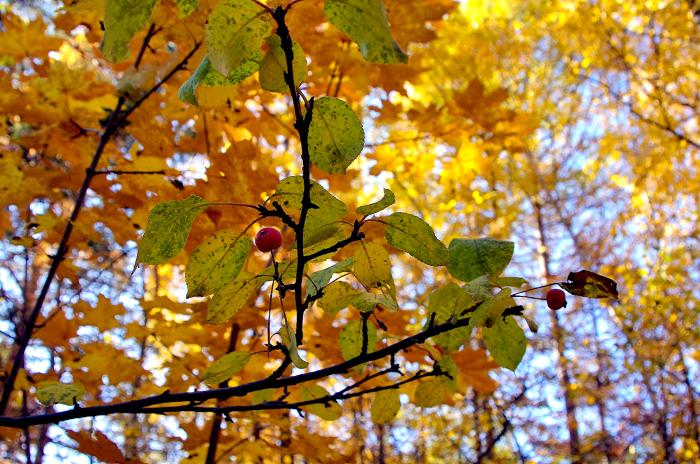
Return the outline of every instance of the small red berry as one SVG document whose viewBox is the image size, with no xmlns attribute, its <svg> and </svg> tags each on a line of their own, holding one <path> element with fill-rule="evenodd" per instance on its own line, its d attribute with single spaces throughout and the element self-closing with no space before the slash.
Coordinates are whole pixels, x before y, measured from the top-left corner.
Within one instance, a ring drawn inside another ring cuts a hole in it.
<svg viewBox="0 0 700 464">
<path fill-rule="evenodd" d="M 269 227 L 265 227 L 260 230 L 257 234 L 255 238 L 255 244 L 258 249 L 263 252 L 269 252 L 276 249 L 280 247 L 282 243 L 282 238 L 281 234 L 277 229 Z"/>
<path fill-rule="evenodd" d="M 566 295 L 564 291 L 560 289 L 549 289 L 546 295 L 546 299 L 548 307 L 552 310 L 557 310 L 563 307 L 567 307 Z"/>
</svg>

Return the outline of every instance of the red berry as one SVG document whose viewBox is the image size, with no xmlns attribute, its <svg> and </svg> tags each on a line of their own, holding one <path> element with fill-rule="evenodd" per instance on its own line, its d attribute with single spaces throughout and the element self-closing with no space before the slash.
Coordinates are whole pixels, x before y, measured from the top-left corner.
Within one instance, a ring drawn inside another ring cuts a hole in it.
<svg viewBox="0 0 700 464">
<path fill-rule="evenodd" d="M 567 307 L 566 295 L 564 291 L 560 289 L 549 289 L 546 295 L 546 299 L 548 307 L 552 310 L 557 310 L 563 307 Z"/>
<path fill-rule="evenodd" d="M 267 252 L 271 251 L 280 247 L 282 243 L 282 238 L 281 234 L 277 229 L 269 227 L 265 227 L 260 230 L 257 234 L 255 238 L 255 244 L 258 249 L 263 252 Z"/>
</svg>

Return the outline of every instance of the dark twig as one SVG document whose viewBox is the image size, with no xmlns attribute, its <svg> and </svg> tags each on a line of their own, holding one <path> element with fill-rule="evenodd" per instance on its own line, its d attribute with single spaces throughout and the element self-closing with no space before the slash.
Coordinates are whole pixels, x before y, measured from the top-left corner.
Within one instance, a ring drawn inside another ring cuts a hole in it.
<svg viewBox="0 0 700 464">
<path fill-rule="evenodd" d="M 314 99 L 310 99 L 306 105 L 306 113 L 302 113 L 301 96 L 296 86 L 293 71 L 293 42 L 284 18 L 288 10 L 278 6 L 273 12 L 273 16 L 277 24 L 277 34 L 280 38 L 286 61 L 286 69 L 284 77 L 288 87 L 294 108 L 295 120 L 294 126 L 299 136 L 301 151 L 303 186 L 304 184 L 299 221 L 293 228 L 296 232 L 297 252 L 297 268 L 295 286 L 294 285 L 296 312 L 296 341 L 298 346 L 303 343 L 303 323 L 305 308 L 302 290 L 304 271 L 304 266 L 307 261 L 304 255 L 304 229 L 308 212 L 313 206 L 311 200 L 311 178 L 310 174 L 311 164 L 308 140 L 308 134 L 312 116 Z"/>
<path fill-rule="evenodd" d="M 26 426 L 57 423 L 75 418 L 105 416 L 119 413 L 136 414 L 154 412 L 152 407 L 173 403 L 199 403 L 213 399 L 224 399 L 234 397 L 241 397 L 254 392 L 270 388 L 283 388 L 325 378 L 332 375 L 348 373 L 354 367 L 391 356 L 416 345 L 423 343 L 429 338 L 469 324 L 469 317 L 440 324 L 434 324 L 425 330 L 383 348 L 329 367 L 288 377 L 276 378 L 269 377 L 265 379 L 237 386 L 199 391 L 175 393 L 168 391 L 158 395 L 117 403 L 73 409 L 60 412 L 19 417 L 0 416 L 0 427 L 22 428 Z M 194 410 L 189 407 L 180 406 L 181 410 Z M 255 410 L 254 406 L 249 410 Z"/>
<path fill-rule="evenodd" d="M 112 174 L 117 175 L 154 175 L 152 174 L 159 175 L 164 175 L 167 173 L 163 170 L 152 171 L 140 170 L 136 170 L 132 171 L 128 170 L 97 170 L 93 175 L 108 175 Z"/>
<path fill-rule="evenodd" d="M 205 464 L 216 464 L 216 454 L 221 431 L 222 415 L 218 413 L 213 419 L 210 434 Z M 231 329 L 229 343 L 227 353 L 233 352 L 235 348 L 238 339 L 240 328 L 239 324 L 233 323 Z M 227 387 L 227 381 L 224 381 L 219 384 L 220 388 Z"/>
<path fill-rule="evenodd" d="M 4 414 L 10 399 L 18 373 L 24 363 L 24 355 L 31 338 L 46 297 L 60 264 L 68 253 L 68 243 L 72 234 L 74 226 L 83 207 L 85 199 L 100 160 L 109 140 L 133 112 L 138 108 L 167 81 L 180 70 L 184 69 L 188 61 L 200 47 L 201 43 L 197 42 L 189 53 L 162 79 L 126 110 L 122 111 L 125 101 L 124 97 L 120 97 L 114 109 L 110 114 L 100 138 L 91 162 L 86 171 L 85 177 L 77 196 L 73 210 L 66 225 L 60 242 L 52 260 L 43 285 L 19 338 L 19 343 L 10 372 L 7 377 L 0 400 L 0 414 Z"/>
<path fill-rule="evenodd" d="M 149 43 L 151 39 L 161 28 L 156 29 L 155 23 L 151 23 L 147 33 L 143 41 L 134 63 L 134 68 L 137 69 L 139 68 L 141 61 L 147 48 L 149 48 Z"/>
</svg>

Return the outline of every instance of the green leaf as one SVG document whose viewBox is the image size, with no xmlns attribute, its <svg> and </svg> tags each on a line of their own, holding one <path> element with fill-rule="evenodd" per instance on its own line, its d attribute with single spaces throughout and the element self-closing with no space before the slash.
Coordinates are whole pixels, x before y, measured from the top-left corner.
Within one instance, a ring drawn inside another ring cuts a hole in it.
<svg viewBox="0 0 700 464">
<path fill-rule="evenodd" d="M 568 282 L 564 282 L 558 283 L 559 286 L 573 295 L 591 298 L 609 298 L 618 299 L 617 285 L 615 281 L 607 277 L 585 270 L 579 270 L 581 271 L 569 273 L 568 278 Z"/>
<path fill-rule="evenodd" d="M 66 384 L 55 381 L 43 381 L 38 384 L 36 392 L 36 397 L 38 401 L 47 406 L 58 404 L 75 405 L 83 396 L 85 390 L 83 385 L 79 383 Z"/>
<path fill-rule="evenodd" d="M 528 283 L 526 279 L 519 277 L 500 277 L 493 280 L 499 286 L 504 287 L 519 288 Z"/>
<path fill-rule="evenodd" d="M 498 364 L 513 371 L 517 368 L 523 357 L 526 349 L 526 340 L 524 332 L 518 325 L 513 316 L 509 316 L 504 319 L 499 318 L 492 327 L 483 329 L 483 339 L 485 344 L 491 355 Z"/>
<path fill-rule="evenodd" d="M 303 407 L 309 412 L 325 420 L 334 421 L 342 416 L 342 408 L 337 402 L 330 400 L 327 403 L 313 404 Z M 302 401 L 306 401 L 313 400 L 330 396 L 328 392 L 324 388 L 317 385 L 310 386 L 302 386 L 301 391 Z"/>
<path fill-rule="evenodd" d="M 493 280 L 486 275 L 483 275 L 466 283 L 462 288 L 478 302 L 483 301 L 492 296 L 493 283 L 490 281 Z"/>
<path fill-rule="evenodd" d="M 428 307 L 428 315 L 435 314 L 435 323 L 444 323 L 460 316 L 463 311 L 476 303 L 475 299 L 456 284 L 449 283 L 443 287 L 432 292 L 429 298 Z M 473 325 L 471 322 L 467 327 L 460 327 L 431 338 L 439 345 L 443 347 L 449 352 L 455 351 L 468 342 L 470 338 Z"/>
<path fill-rule="evenodd" d="M 392 297 L 395 298 L 396 294 L 395 286 L 391 272 L 391 265 L 388 253 L 384 247 L 374 242 L 361 242 L 354 254 L 354 262 L 353 271 L 358 280 L 366 287 L 373 288 L 387 289 Z"/>
<path fill-rule="evenodd" d="M 498 277 L 510 262 L 514 251 L 514 243 L 509 241 L 502 241 L 490 239 L 453 239 L 449 246 L 449 263 L 448 270 L 455 277 L 463 281 L 468 282 L 483 275 L 488 275 L 492 277 Z"/>
<path fill-rule="evenodd" d="M 319 226 L 315 224 L 307 222 L 305 226 L 304 243 L 304 252 L 307 256 L 318 251 L 325 249 L 334 245 L 338 242 L 349 237 L 351 233 L 352 227 L 347 224 L 339 222 L 331 223 Z M 313 258 L 313 262 L 322 262 L 331 258 L 337 251 Z"/>
<path fill-rule="evenodd" d="M 260 65 L 259 76 L 260 84 L 263 89 L 272 92 L 287 93 L 289 89 L 284 76 L 287 70 L 287 66 L 285 53 L 281 45 L 281 38 L 277 35 L 273 35 L 266 38 L 265 41 L 269 48 Z M 293 53 L 292 67 L 295 85 L 298 86 L 303 82 L 308 72 L 305 54 L 300 45 L 294 42 L 292 47 Z"/>
<path fill-rule="evenodd" d="M 129 42 L 136 33 L 147 24 L 150 18 L 156 0 L 107 0 L 105 5 L 104 34 L 102 49 L 104 55 L 109 61 L 116 62 L 123 61 L 129 58 Z"/>
<path fill-rule="evenodd" d="M 446 355 L 439 360 L 437 364 L 441 371 L 447 375 L 442 376 L 446 381 L 449 388 L 452 392 L 456 391 L 457 385 L 458 370 L 457 366 L 451 356 Z"/>
<path fill-rule="evenodd" d="M 474 298 L 452 281 L 444 286 L 432 292 L 429 297 L 428 306 L 428 314 L 435 314 L 435 322 L 439 323 L 443 323 L 460 316 L 462 312 L 474 304 L 475 302 Z"/>
<path fill-rule="evenodd" d="M 207 45 L 208 56 L 214 68 L 222 75 L 226 75 L 246 62 L 253 61 L 259 56 L 263 41 L 272 31 L 272 16 L 259 5 L 249 0 L 224 0 L 210 13 L 205 29 L 205 41 Z"/>
<path fill-rule="evenodd" d="M 398 414 L 401 405 L 399 391 L 395 388 L 380 391 L 375 394 L 370 410 L 373 423 L 378 424 L 384 424 L 390 421 Z"/>
<path fill-rule="evenodd" d="M 186 297 L 203 296 L 216 292 L 230 281 L 236 278 L 243 267 L 252 244 L 251 240 L 246 236 L 231 230 L 224 230 L 215 233 L 210 236 L 195 249 L 190 256 L 185 272 L 186 282 L 188 291 Z"/>
<path fill-rule="evenodd" d="M 510 296 L 510 292 L 508 289 L 504 289 L 496 295 L 488 298 L 483 301 L 471 315 L 471 325 L 476 326 L 492 327 L 497 321 L 501 319 L 504 311 L 508 308 L 516 305 L 514 299 Z"/>
<path fill-rule="evenodd" d="M 317 302 L 318 304 L 323 310 L 331 315 L 334 315 L 341 310 L 349 306 L 360 292 L 346 282 L 340 281 L 335 281 L 323 289 L 323 295 Z"/>
<path fill-rule="evenodd" d="M 271 400 L 274 394 L 277 389 L 275 388 L 269 388 L 267 389 L 259 390 L 253 393 L 251 399 L 251 404 L 254 405 L 265 403 Z"/>
<path fill-rule="evenodd" d="M 197 8 L 199 0 L 175 0 L 176 5 L 178 10 L 178 18 L 182 19 L 190 15 Z"/>
<path fill-rule="evenodd" d="M 385 188 L 384 193 L 382 199 L 376 202 L 363 206 L 357 208 L 356 211 L 359 214 L 365 216 L 373 214 L 383 210 L 388 207 L 395 203 L 395 197 L 394 193 L 390 190 Z"/>
<path fill-rule="evenodd" d="M 354 358 L 362 354 L 363 337 L 362 330 L 362 321 L 358 320 L 351 320 L 341 332 L 339 338 L 339 343 L 342 356 L 346 360 Z M 367 324 L 367 332 L 368 338 L 367 349 L 367 353 L 375 351 L 375 347 L 377 340 L 377 331 L 375 326 L 368 321 Z"/>
<path fill-rule="evenodd" d="M 327 286 L 333 275 L 349 271 L 351 268 L 354 261 L 352 258 L 348 258 L 324 269 L 313 273 L 309 276 L 310 280 L 307 285 L 307 296 L 314 296 L 320 288 Z"/>
<path fill-rule="evenodd" d="M 285 324 L 279 332 L 282 342 L 286 347 L 289 353 L 290 358 L 295 367 L 302 369 L 308 367 L 308 362 L 302 359 L 299 353 L 294 330 L 289 325 Z"/>
<path fill-rule="evenodd" d="M 157 264 L 165 262 L 179 254 L 184 247 L 194 220 L 198 214 L 206 209 L 208 202 L 195 195 L 191 195 L 187 199 L 176 201 L 163 202 L 156 205 L 149 214 L 148 221 L 145 233 L 139 245 L 136 263 Z"/>
<path fill-rule="evenodd" d="M 214 324 L 220 324 L 229 321 L 248 301 L 264 281 L 271 280 L 271 277 L 265 276 L 253 275 L 243 270 L 234 281 L 227 284 L 217 291 L 210 302 L 207 318 L 207 323 Z"/>
<path fill-rule="evenodd" d="M 231 71 L 228 75 L 224 76 L 214 69 L 208 57 L 204 58 L 196 70 L 189 79 L 182 84 L 178 92 L 178 97 L 183 101 L 198 106 L 201 100 L 209 106 L 222 106 L 226 101 L 221 97 L 225 96 L 225 92 L 221 92 L 221 87 L 231 87 L 241 83 L 244 80 L 258 70 L 262 55 L 259 51 L 257 55 L 253 55 L 251 59 L 245 61 Z M 217 98 L 221 100 L 221 105 L 215 105 Z M 218 97 L 213 94 L 215 93 L 221 94 Z"/>
<path fill-rule="evenodd" d="M 347 212 L 347 206 L 316 182 L 311 181 L 310 197 L 312 203 L 318 207 L 309 210 L 304 231 L 306 237 L 306 233 L 312 233 L 314 230 L 334 222 L 343 217 Z M 272 200 L 279 202 L 282 207 L 288 212 L 301 210 L 302 197 L 304 188 L 303 179 L 301 176 L 291 176 L 284 179 L 277 185 L 275 195 Z"/>
<path fill-rule="evenodd" d="M 420 407 L 431 407 L 439 405 L 443 403 L 446 397 L 452 390 L 450 383 L 450 379 L 444 376 L 437 376 L 439 377 L 430 378 L 419 383 L 414 395 L 414 404 Z"/>
<path fill-rule="evenodd" d="M 388 295 L 372 293 L 361 292 L 352 300 L 351 304 L 361 312 L 372 312 L 378 305 L 390 310 L 398 310 L 398 305 L 396 301 Z"/>
<path fill-rule="evenodd" d="M 388 22 L 387 13 L 381 0 L 325 0 L 324 11 L 330 22 L 347 35 L 358 44 L 362 56 L 368 61 L 381 64 L 404 63 L 408 62 L 408 57 L 394 40 Z"/>
<path fill-rule="evenodd" d="M 311 161 L 320 168 L 329 173 L 344 173 L 347 168 L 363 149 L 364 143 L 364 130 L 359 119 L 350 106 L 342 100 L 332 97 L 322 97 L 314 102 L 313 114 L 308 136 Z"/>
<path fill-rule="evenodd" d="M 277 264 L 278 272 L 284 283 L 288 283 L 296 278 L 297 264 L 297 259 L 289 260 L 278 261 Z M 272 278 L 274 275 L 274 265 L 270 265 L 260 272 L 260 276 L 265 277 L 269 280 L 273 280 Z M 304 271 L 304 275 L 308 269 L 308 265 L 306 265 Z"/>
<path fill-rule="evenodd" d="M 215 386 L 229 379 L 244 368 L 251 358 L 251 354 L 247 352 L 236 352 L 235 351 L 226 354 L 214 362 L 204 373 L 202 381 L 209 386 Z"/>
<path fill-rule="evenodd" d="M 399 212 L 391 215 L 385 219 L 388 225 L 385 230 L 385 236 L 389 244 L 406 252 L 417 259 L 429 265 L 436 266 L 440 266 L 447 265 L 449 260 L 449 254 L 447 249 L 443 243 L 437 238 L 432 228 L 424 221 L 416 216 L 407 213 Z"/>
</svg>

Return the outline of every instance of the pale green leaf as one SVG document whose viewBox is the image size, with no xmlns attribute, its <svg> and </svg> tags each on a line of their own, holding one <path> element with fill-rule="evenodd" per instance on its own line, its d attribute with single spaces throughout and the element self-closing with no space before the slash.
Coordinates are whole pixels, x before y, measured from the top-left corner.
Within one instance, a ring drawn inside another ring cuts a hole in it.
<svg viewBox="0 0 700 464">
<path fill-rule="evenodd" d="M 211 324 L 220 324 L 229 321 L 247 302 L 266 280 L 271 280 L 271 277 L 253 275 L 243 270 L 235 280 L 227 284 L 218 290 L 213 296 L 210 302 L 207 317 L 207 322 Z"/>
<path fill-rule="evenodd" d="M 251 399 L 251 404 L 256 405 L 268 402 L 273 398 L 274 394 L 277 389 L 275 388 L 269 388 L 267 389 L 259 390 L 253 393 Z"/>
<path fill-rule="evenodd" d="M 400 401 L 400 397 L 398 389 L 392 388 L 390 389 L 380 391 L 375 394 L 370 410 L 373 423 L 378 424 L 384 424 L 390 421 L 398 414 L 401 405 Z"/>
<path fill-rule="evenodd" d="M 395 203 L 395 197 L 394 193 L 390 190 L 385 188 L 384 193 L 382 199 L 367 205 L 359 207 L 356 210 L 357 213 L 364 216 L 370 215 L 379 212 Z"/>
<path fill-rule="evenodd" d="M 156 0 L 106 0 L 104 25 L 105 31 L 102 46 L 103 55 L 110 61 L 119 62 L 129 58 L 129 42 L 136 33 L 147 24 L 150 18 Z"/>
<path fill-rule="evenodd" d="M 381 64 L 404 63 L 408 62 L 408 57 L 394 40 L 389 26 L 388 19 L 382 0 L 324 0 L 324 11 L 330 22 L 347 35 L 358 44 L 362 56 L 368 61 Z"/>
<path fill-rule="evenodd" d="M 493 326 L 483 329 L 482 333 L 484 342 L 491 355 L 498 364 L 513 371 L 517 368 L 523 357 L 526 349 L 526 340 L 524 332 L 511 315 L 504 319 L 499 318 Z"/>
<path fill-rule="evenodd" d="M 66 384 L 55 381 L 43 381 L 38 384 L 36 392 L 36 397 L 38 401 L 47 406 L 55 404 L 60 404 L 73 405 L 83 397 L 85 389 L 83 385 L 79 383 Z"/>
<path fill-rule="evenodd" d="M 176 5 L 178 10 L 178 17 L 182 19 L 190 15 L 197 8 L 199 0 L 175 0 Z"/>
<path fill-rule="evenodd" d="M 210 236 L 195 249 L 190 256 L 185 272 L 186 282 L 188 291 L 186 297 L 201 296 L 207 295 L 215 292 L 237 277 L 243 267 L 252 244 L 251 240 L 246 236 L 231 230 L 224 230 L 215 233 Z"/>
<path fill-rule="evenodd" d="M 338 222 L 318 226 L 312 222 L 308 221 L 305 226 L 304 243 L 304 254 L 308 256 L 318 251 L 329 248 L 338 242 L 349 237 L 351 233 L 352 227 L 346 223 Z M 314 258 L 312 262 L 322 262 L 332 258 L 336 251 Z"/>
<path fill-rule="evenodd" d="M 385 219 L 387 226 L 385 230 L 385 236 L 389 244 L 406 252 L 417 259 L 427 264 L 434 266 L 440 266 L 447 265 L 449 260 L 449 254 L 447 249 L 443 243 L 437 238 L 432 228 L 424 221 L 416 216 L 407 213 L 399 212 L 391 215 Z"/>
<path fill-rule="evenodd" d="M 514 300 L 510 295 L 510 290 L 506 288 L 499 292 L 497 295 L 489 297 L 482 302 L 471 315 L 471 325 L 478 326 L 491 327 L 501 318 L 504 311 L 508 308 L 516 305 Z"/>
<path fill-rule="evenodd" d="M 448 354 L 439 360 L 437 364 L 441 371 L 447 375 L 441 377 L 446 381 L 447 385 L 452 392 L 456 391 L 457 383 L 458 370 L 457 366 L 452 358 Z"/>
<path fill-rule="evenodd" d="M 204 373 L 202 381 L 209 386 L 215 386 L 229 379 L 244 368 L 251 358 L 251 354 L 247 352 L 236 352 L 235 351 L 226 354 L 215 361 L 212 365 L 208 367 Z"/>
<path fill-rule="evenodd" d="M 482 301 L 492 296 L 493 283 L 491 278 L 487 275 L 483 275 L 466 283 L 463 288 L 466 292 L 474 298 L 476 302 Z"/>
<path fill-rule="evenodd" d="M 282 342 L 286 347 L 289 353 L 290 358 L 295 367 L 302 369 L 308 367 L 308 362 L 301 358 L 296 340 L 296 336 L 294 330 L 290 326 L 285 324 L 279 332 Z"/>
<path fill-rule="evenodd" d="M 369 312 L 374 310 L 378 305 L 390 310 L 398 310 L 398 303 L 391 297 L 384 294 L 361 292 L 353 298 L 351 304 L 361 312 Z"/>
<path fill-rule="evenodd" d="M 414 404 L 420 407 L 431 407 L 439 405 L 443 403 L 446 396 L 452 391 L 449 379 L 444 376 L 438 376 L 421 381 L 416 389 L 414 396 Z"/>
<path fill-rule="evenodd" d="M 451 282 L 432 292 L 429 297 L 428 304 L 428 315 L 435 314 L 435 323 L 443 323 L 460 316 L 462 312 L 472 306 L 475 302 L 474 298 L 453 282 Z"/>
<path fill-rule="evenodd" d="M 342 100 L 332 97 L 322 97 L 315 101 L 308 137 L 311 161 L 320 168 L 329 173 L 344 173 L 347 168 L 363 149 L 364 143 L 364 132 L 361 122 L 350 106 Z"/>
<path fill-rule="evenodd" d="M 226 75 L 246 62 L 254 61 L 260 53 L 260 49 L 264 40 L 272 31 L 273 23 L 271 15 L 259 5 L 249 0 L 224 0 L 210 13 L 205 29 L 205 39 L 208 55 L 212 65 L 221 75 Z"/>
<path fill-rule="evenodd" d="M 318 207 L 309 210 L 307 217 L 304 231 L 311 234 L 317 229 L 324 227 L 342 218 L 347 212 L 347 206 L 316 182 L 311 181 L 310 197 L 312 203 Z M 303 177 L 299 176 L 291 176 L 284 179 L 277 185 L 275 194 L 271 201 L 276 201 L 289 213 L 295 212 L 298 213 L 301 209 L 302 197 L 304 189 Z"/>
<path fill-rule="evenodd" d="M 360 292 L 346 282 L 340 281 L 336 281 L 323 288 L 323 295 L 317 302 L 318 304 L 323 310 L 331 315 L 335 315 L 339 311 L 349 306 Z"/>
<path fill-rule="evenodd" d="M 197 106 L 200 104 L 200 100 L 208 106 L 224 106 L 227 93 L 221 91 L 220 87 L 231 87 L 241 83 L 245 79 L 254 73 L 258 68 L 262 55 L 259 51 L 258 54 L 253 54 L 251 58 L 243 62 L 231 71 L 228 75 L 224 76 L 214 69 L 208 57 L 205 57 L 190 78 L 181 85 L 177 96 L 183 101 Z M 217 98 L 214 94 L 216 93 L 220 94 Z"/>
<path fill-rule="evenodd" d="M 313 404 L 303 407 L 309 412 L 325 420 L 334 421 L 342 416 L 342 408 L 336 401 L 329 400 L 325 403 Z M 308 401 L 331 396 L 323 387 L 316 385 L 310 386 L 302 386 L 301 391 L 302 401 Z"/>
<path fill-rule="evenodd" d="M 327 285 L 330 281 L 333 275 L 349 271 L 351 269 L 353 262 L 353 258 L 349 258 L 336 263 L 322 270 L 314 272 L 309 276 L 310 280 L 307 285 L 307 296 L 314 296 L 318 290 Z"/>
<path fill-rule="evenodd" d="M 391 296 L 395 298 L 396 294 L 395 286 L 391 272 L 391 265 L 388 253 L 384 247 L 374 242 L 361 242 L 354 254 L 354 262 L 353 271 L 358 280 L 366 287 L 373 288 L 388 289 Z"/>
<path fill-rule="evenodd" d="M 462 316 L 462 312 L 476 303 L 474 298 L 457 285 L 453 283 L 449 283 L 430 294 L 428 305 L 428 315 L 435 314 L 435 323 L 444 323 L 461 316 L 466 318 L 466 315 Z M 468 342 L 471 335 L 473 324 L 471 323 L 467 326 L 451 330 L 433 337 L 433 340 L 439 345 L 443 347 L 449 352 L 455 351 Z"/>
<path fill-rule="evenodd" d="M 184 247 L 194 220 L 198 214 L 206 209 L 208 202 L 195 195 L 191 195 L 187 199 L 176 201 L 163 202 L 156 205 L 149 214 L 145 233 L 139 244 L 136 263 L 157 264 L 163 263 L 179 254 Z"/>
<path fill-rule="evenodd" d="M 468 282 L 483 275 L 498 277 L 508 265 L 512 257 L 514 250 L 514 242 L 489 239 L 453 239 L 449 246 L 449 272 L 455 277 L 463 281 Z"/>
<path fill-rule="evenodd" d="M 265 90 L 273 92 L 285 93 L 289 91 L 285 76 L 287 70 L 287 66 L 285 53 L 281 45 L 281 38 L 277 35 L 273 35 L 266 38 L 265 40 L 269 48 L 260 65 L 259 74 L 260 85 Z M 292 47 L 293 53 L 292 67 L 295 85 L 298 86 L 303 82 L 308 72 L 305 54 L 300 45 L 295 42 Z"/>
<path fill-rule="evenodd" d="M 526 279 L 519 277 L 500 277 L 493 280 L 499 286 L 504 287 L 519 288 L 528 283 Z"/>
<path fill-rule="evenodd" d="M 357 357 L 362 353 L 363 340 L 362 325 L 362 321 L 356 320 L 352 320 L 342 330 L 339 337 L 339 342 L 341 353 L 344 359 L 347 360 Z M 368 321 L 367 324 L 367 353 L 375 351 L 375 347 L 377 340 L 377 330 L 375 326 Z"/>
</svg>

